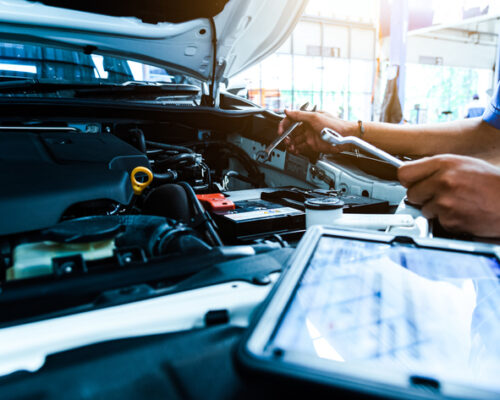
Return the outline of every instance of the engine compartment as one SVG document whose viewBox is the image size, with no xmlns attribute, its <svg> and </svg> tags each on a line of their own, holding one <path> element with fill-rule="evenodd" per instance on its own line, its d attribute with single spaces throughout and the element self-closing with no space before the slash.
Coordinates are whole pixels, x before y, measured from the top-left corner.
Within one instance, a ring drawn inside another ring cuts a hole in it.
<svg viewBox="0 0 500 400">
<path fill-rule="evenodd" d="M 394 214 L 404 195 L 404 190 L 393 180 L 386 165 L 370 158 L 346 154 L 331 159 L 288 154 L 283 147 L 278 147 L 267 164 L 255 161 L 254 155 L 273 139 L 279 118 L 256 110 L 240 109 L 175 113 L 171 110 L 147 114 L 148 118 L 138 118 L 138 109 L 134 109 L 107 111 L 113 118 L 84 119 L 69 112 L 67 117 L 54 117 L 46 110 L 28 123 L 24 118 L 15 121 L 5 118 L 0 130 L 0 157 L 6 166 L 1 173 L 6 189 L 0 196 L 0 207 L 5 216 L 0 223 L 0 297 L 1 323 L 20 318 L 32 318 L 95 301 L 104 291 L 147 283 L 146 296 L 171 289 L 188 277 L 217 262 L 258 254 L 295 245 L 306 230 L 305 202 L 311 199 L 334 198 L 344 201 L 344 214 Z M 147 174 L 133 172 L 138 166 L 150 170 L 154 179 L 141 193 L 134 192 L 131 176 L 140 181 L 147 181 Z M 94 115 L 104 112 L 96 108 Z"/>
</svg>

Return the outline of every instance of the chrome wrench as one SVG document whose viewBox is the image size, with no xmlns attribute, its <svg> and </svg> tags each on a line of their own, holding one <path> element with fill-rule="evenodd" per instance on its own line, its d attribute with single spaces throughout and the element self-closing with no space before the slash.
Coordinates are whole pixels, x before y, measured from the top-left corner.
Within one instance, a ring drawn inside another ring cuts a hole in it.
<svg viewBox="0 0 500 400">
<path fill-rule="evenodd" d="M 359 138 L 354 136 L 343 136 L 339 133 L 329 128 L 324 128 L 321 133 L 321 138 L 328 143 L 332 145 L 352 144 L 382 160 L 383 160 L 396 167 L 397 168 L 401 167 L 404 163 L 403 161 L 382 150 Z"/>
<path fill-rule="evenodd" d="M 280 143 L 293 133 L 296 129 L 302 125 L 302 122 L 295 122 L 280 136 L 275 139 L 272 143 L 267 146 L 265 150 L 262 150 L 256 153 L 256 160 L 261 162 L 265 162 L 269 160 L 272 153 Z M 301 111 L 307 111 L 308 105 L 309 107 L 309 102 L 304 103 L 299 109 Z M 311 111 L 312 112 L 316 111 L 316 106 L 314 106 Z"/>
</svg>

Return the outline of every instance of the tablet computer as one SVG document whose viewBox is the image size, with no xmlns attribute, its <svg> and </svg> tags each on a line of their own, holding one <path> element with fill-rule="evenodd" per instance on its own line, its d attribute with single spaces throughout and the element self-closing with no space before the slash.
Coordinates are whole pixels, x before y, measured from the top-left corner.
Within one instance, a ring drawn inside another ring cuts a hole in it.
<svg viewBox="0 0 500 400">
<path fill-rule="evenodd" d="M 238 359 L 247 369 L 321 387 L 396 398 L 500 398 L 500 247 L 494 245 L 438 239 L 423 239 L 393 236 L 385 234 L 336 230 L 332 228 L 314 227 L 303 237 L 290 264 L 275 287 L 239 348 Z"/>
</svg>

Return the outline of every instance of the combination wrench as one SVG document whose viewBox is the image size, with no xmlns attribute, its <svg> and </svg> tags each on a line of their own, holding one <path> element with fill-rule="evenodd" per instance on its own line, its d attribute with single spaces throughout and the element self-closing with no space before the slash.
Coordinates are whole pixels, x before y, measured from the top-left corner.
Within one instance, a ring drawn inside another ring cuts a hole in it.
<svg viewBox="0 0 500 400">
<path fill-rule="evenodd" d="M 353 136 L 343 136 L 339 133 L 329 128 L 324 128 L 321 133 L 321 138 L 328 143 L 332 145 L 352 144 L 365 151 L 373 155 L 378 158 L 387 162 L 397 168 L 401 167 L 405 162 L 363 140 L 357 137 Z"/>
<path fill-rule="evenodd" d="M 265 162 L 269 160 L 273 151 L 275 150 L 277 146 L 281 143 L 288 137 L 298 128 L 302 125 L 302 122 L 295 122 L 280 136 L 278 137 L 270 144 L 263 150 L 257 152 L 256 156 L 256 160 L 261 162 Z M 306 111 L 309 106 L 309 102 L 304 103 L 299 109 L 301 111 Z M 316 111 L 316 105 L 309 111 L 313 112 Z"/>
</svg>

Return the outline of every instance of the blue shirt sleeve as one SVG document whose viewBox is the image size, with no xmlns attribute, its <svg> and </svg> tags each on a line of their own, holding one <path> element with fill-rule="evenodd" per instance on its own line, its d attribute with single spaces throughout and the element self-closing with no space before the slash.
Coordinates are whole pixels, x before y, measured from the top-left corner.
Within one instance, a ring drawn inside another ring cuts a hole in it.
<svg viewBox="0 0 500 400">
<path fill-rule="evenodd" d="M 483 116 L 483 120 L 489 124 L 497 129 L 500 129 L 500 82 L 497 86 L 495 91 L 492 97 L 491 102 L 484 112 Z"/>
</svg>

